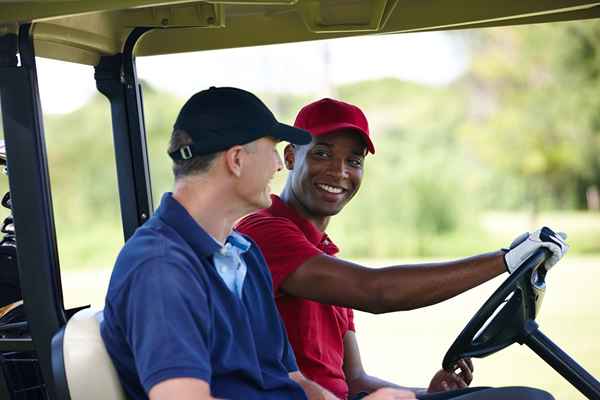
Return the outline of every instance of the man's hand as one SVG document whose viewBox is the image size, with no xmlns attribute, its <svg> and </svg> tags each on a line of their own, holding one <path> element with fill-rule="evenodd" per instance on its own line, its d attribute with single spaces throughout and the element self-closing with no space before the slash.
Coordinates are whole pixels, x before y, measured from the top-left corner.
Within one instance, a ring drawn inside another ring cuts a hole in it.
<svg viewBox="0 0 600 400">
<path fill-rule="evenodd" d="M 378 390 L 363 398 L 363 400 L 397 400 L 412 399 L 416 399 L 415 393 L 409 390 L 398 389 L 390 388 L 383 388 Z"/>
<path fill-rule="evenodd" d="M 428 393 L 432 393 L 451 390 L 462 389 L 468 387 L 473 378 L 472 371 L 473 373 L 473 365 L 470 358 L 466 358 L 458 361 L 455 370 L 451 371 L 447 371 L 443 369 L 439 370 L 434 376 L 431 381 L 428 389 Z M 461 371 L 457 373 L 458 369 Z"/>
<path fill-rule="evenodd" d="M 521 235 L 514 240 L 504 257 L 506 266 L 509 273 L 513 272 L 537 250 L 541 247 L 547 248 L 552 252 L 552 256 L 544 264 L 547 272 L 562 258 L 569 248 L 565 241 L 567 237 L 566 233 L 559 232 L 558 234 L 546 227 L 544 227 L 530 234 L 526 233 Z"/>
</svg>

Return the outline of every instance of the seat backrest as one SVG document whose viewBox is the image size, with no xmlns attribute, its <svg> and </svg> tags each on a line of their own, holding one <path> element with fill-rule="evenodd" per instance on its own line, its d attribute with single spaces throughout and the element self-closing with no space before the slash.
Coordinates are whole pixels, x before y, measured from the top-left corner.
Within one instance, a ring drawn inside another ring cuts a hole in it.
<svg viewBox="0 0 600 400">
<path fill-rule="evenodd" d="M 57 391 L 66 391 L 71 400 L 94 400 L 98 399 L 113 400 L 125 400 L 126 396 L 110 357 L 107 352 L 100 334 L 100 323 L 103 318 L 103 312 L 87 308 L 80 311 L 71 317 L 66 326 L 53 340 L 53 369 Z M 65 382 L 61 385 L 61 377 Z"/>
</svg>

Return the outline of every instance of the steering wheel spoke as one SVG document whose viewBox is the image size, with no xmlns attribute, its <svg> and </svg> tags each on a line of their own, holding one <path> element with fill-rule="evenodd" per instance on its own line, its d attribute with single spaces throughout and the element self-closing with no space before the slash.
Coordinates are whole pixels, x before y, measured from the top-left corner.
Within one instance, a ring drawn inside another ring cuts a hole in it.
<svg viewBox="0 0 600 400">
<path fill-rule="evenodd" d="M 545 286 L 543 279 L 545 275 L 536 271 L 543 268 L 543 263 L 550 254 L 546 249 L 540 249 L 535 253 L 507 278 L 474 315 L 450 347 L 445 356 L 442 364 L 444 369 L 451 370 L 460 359 L 468 357 L 480 358 L 487 356 L 505 348 L 516 342 L 521 342 L 528 333 L 527 325 L 528 321 L 534 321 L 540 306 Z"/>
</svg>

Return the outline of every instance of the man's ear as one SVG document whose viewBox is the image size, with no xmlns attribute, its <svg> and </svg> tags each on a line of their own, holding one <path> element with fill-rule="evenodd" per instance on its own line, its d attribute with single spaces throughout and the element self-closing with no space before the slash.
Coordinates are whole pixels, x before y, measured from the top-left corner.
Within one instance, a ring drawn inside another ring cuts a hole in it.
<svg viewBox="0 0 600 400">
<path fill-rule="evenodd" d="M 288 144 L 284 149 L 284 160 L 285 166 L 287 170 L 293 170 L 294 165 L 297 147 L 296 146 L 292 144 Z"/>
<path fill-rule="evenodd" d="M 241 176 L 242 169 L 244 161 L 243 159 L 245 154 L 242 146 L 236 145 L 225 151 L 224 156 L 225 163 L 230 173 L 237 177 Z"/>
</svg>

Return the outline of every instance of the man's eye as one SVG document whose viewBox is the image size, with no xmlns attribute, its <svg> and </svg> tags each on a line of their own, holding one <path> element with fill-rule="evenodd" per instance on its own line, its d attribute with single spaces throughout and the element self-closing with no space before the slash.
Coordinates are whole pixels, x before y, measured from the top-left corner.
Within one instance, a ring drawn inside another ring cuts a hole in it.
<svg viewBox="0 0 600 400">
<path fill-rule="evenodd" d="M 328 153 L 325 151 L 320 150 L 316 150 L 313 154 L 319 157 L 324 157 L 322 158 L 328 157 Z"/>
<path fill-rule="evenodd" d="M 358 167 L 362 166 L 362 160 L 354 159 L 352 159 L 348 161 L 349 164 L 354 167 Z"/>
</svg>

